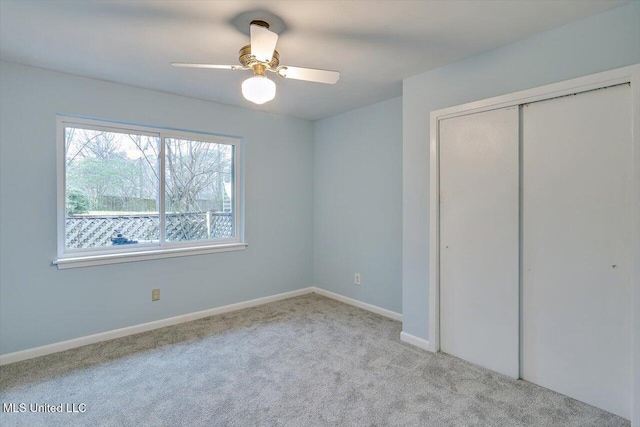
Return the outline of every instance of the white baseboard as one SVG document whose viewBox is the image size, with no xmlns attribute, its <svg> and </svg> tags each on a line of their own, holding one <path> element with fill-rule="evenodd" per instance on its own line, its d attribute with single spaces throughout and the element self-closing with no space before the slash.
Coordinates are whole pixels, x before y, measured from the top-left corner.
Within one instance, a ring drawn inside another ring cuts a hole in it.
<svg viewBox="0 0 640 427">
<path fill-rule="evenodd" d="M 402 315 L 398 313 L 312 286 L 297 290 L 205 310 L 118 329 L 82 337 L 7 354 L 0 355 L 0 366 L 71 349 L 91 344 L 136 334 L 216 315 L 256 306 L 311 293 L 315 293 L 395 320 L 402 321 Z M 401 336 L 402 340 L 423 348 L 420 344 L 414 344 L 415 340 L 428 342 L 407 334 L 410 339 L 405 339 Z"/>
<path fill-rule="evenodd" d="M 109 331 L 69 340 L 11 353 L 0 355 L 0 366 L 3 365 L 80 347 L 86 345 L 109 340 L 178 324 L 216 315 L 261 305 L 310 293 L 314 291 L 313 287 L 308 287 L 302 289 L 228 305 L 182 315 Z"/>
<path fill-rule="evenodd" d="M 312 292 L 316 293 L 323 296 L 328 297 L 347 304 L 390 318 L 398 321 L 402 321 L 402 314 L 394 312 L 393 311 L 376 306 L 366 303 L 329 291 L 316 287 L 312 287 Z"/>
<path fill-rule="evenodd" d="M 429 341 L 404 332 L 401 332 L 400 340 L 407 343 L 422 349 L 433 352 L 433 350 L 431 349 Z"/>
</svg>

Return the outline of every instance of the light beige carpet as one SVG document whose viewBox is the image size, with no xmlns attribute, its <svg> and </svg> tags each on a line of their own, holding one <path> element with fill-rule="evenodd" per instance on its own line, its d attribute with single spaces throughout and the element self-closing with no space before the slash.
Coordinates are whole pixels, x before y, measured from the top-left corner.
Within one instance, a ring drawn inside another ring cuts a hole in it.
<svg viewBox="0 0 640 427">
<path fill-rule="evenodd" d="M 400 342 L 401 323 L 313 294 L 80 348 L 0 367 L 0 403 L 85 403 L 85 413 L 0 413 L 0 425 L 5 426 L 123 426 L 532 426 L 629 426 L 629 421 L 527 382 L 513 380 L 444 354 L 432 354 Z"/>
</svg>

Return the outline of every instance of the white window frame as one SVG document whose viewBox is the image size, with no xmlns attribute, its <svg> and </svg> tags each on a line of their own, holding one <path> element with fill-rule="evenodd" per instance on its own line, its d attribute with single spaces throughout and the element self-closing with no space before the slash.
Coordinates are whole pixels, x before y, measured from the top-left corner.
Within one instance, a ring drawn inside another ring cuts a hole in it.
<svg viewBox="0 0 640 427">
<path fill-rule="evenodd" d="M 57 115 L 57 259 L 52 262 L 60 269 L 173 257 L 211 253 L 243 250 L 248 246 L 244 241 L 244 201 L 242 161 L 243 138 L 165 128 L 130 124 L 72 116 Z M 66 198 L 66 174 L 65 131 L 66 127 L 71 127 L 121 133 L 127 132 L 160 138 L 159 161 L 160 178 L 158 203 L 160 233 L 158 242 L 114 247 L 75 249 L 68 249 L 65 244 Z M 233 146 L 233 210 L 235 229 L 235 237 L 222 239 L 208 239 L 178 242 L 167 242 L 165 234 L 165 153 L 166 139 L 176 139 L 202 141 Z"/>
</svg>

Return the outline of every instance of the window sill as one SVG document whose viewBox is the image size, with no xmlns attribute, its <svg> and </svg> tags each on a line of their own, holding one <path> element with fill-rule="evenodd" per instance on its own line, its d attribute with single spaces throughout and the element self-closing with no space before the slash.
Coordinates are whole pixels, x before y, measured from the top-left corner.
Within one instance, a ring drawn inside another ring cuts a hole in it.
<svg viewBox="0 0 640 427">
<path fill-rule="evenodd" d="M 139 252 L 132 252 L 112 254 L 86 256 L 71 258 L 63 258 L 53 261 L 53 265 L 57 265 L 58 269 L 64 269 L 86 267 L 100 265 L 141 261 L 147 260 L 158 259 L 223 252 L 238 251 L 245 250 L 248 245 L 245 243 L 234 243 L 232 244 L 227 244 L 197 247 L 154 250 Z"/>
</svg>

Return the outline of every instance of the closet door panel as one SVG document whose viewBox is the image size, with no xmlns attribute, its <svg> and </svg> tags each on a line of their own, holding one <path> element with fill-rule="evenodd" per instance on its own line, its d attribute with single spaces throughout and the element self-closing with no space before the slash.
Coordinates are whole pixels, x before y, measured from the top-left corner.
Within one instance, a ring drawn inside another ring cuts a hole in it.
<svg viewBox="0 0 640 427">
<path fill-rule="evenodd" d="M 527 380 L 628 418 L 631 410 L 631 326 L 632 290 L 630 280 L 631 110 L 630 87 L 626 85 L 531 104 L 523 107 L 522 120 L 523 150 L 523 214 L 522 377 Z"/>
<path fill-rule="evenodd" d="M 518 342 L 519 332 L 518 315 L 519 253 L 519 173 L 518 169 L 519 135 L 519 108 L 508 108 L 442 120 L 439 126 L 440 176 L 440 342 L 442 351 L 476 364 L 515 378 L 519 374 Z"/>
</svg>

